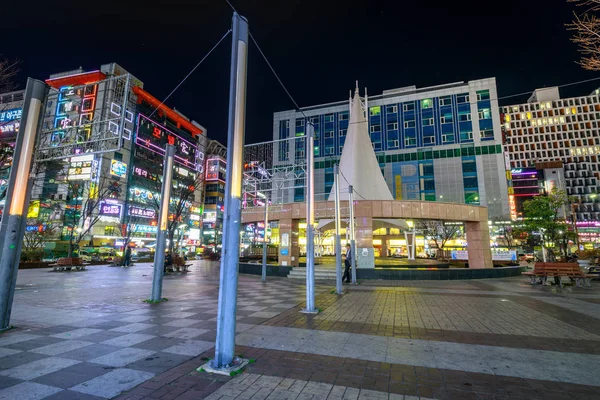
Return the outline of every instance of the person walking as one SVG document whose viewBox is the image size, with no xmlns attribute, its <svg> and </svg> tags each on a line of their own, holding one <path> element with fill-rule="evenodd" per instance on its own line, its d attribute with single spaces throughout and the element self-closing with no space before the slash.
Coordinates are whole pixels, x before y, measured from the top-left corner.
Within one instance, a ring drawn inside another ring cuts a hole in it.
<svg viewBox="0 0 600 400">
<path fill-rule="evenodd" d="M 131 262 L 131 249 L 128 245 L 125 251 L 124 261 L 124 265 L 125 267 L 129 267 Z"/>
<path fill-rule="evenodd" d="M 347 250 L 345 256 L 345 270 L 341 281 L 345 281 L 345 283 L 350 283 L 351 281 L 350 274 L 350 270 L 352 259 L 351 245 L 348 242 L 346 246 Z"/>
</svg>

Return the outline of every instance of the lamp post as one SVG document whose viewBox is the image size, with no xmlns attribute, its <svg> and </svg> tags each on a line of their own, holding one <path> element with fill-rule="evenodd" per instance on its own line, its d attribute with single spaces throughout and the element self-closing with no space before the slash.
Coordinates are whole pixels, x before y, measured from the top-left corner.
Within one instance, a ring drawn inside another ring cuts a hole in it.
<svg viewBox="0 0 600 400">
<path fill-rule="evenodd" d="M 334 175 L 335 197 L 335 241 L 336 263 L 336 294 L 342 294 L 342 257 L 341 253 L 340 220 L 340 202 L 339 179 L 339 165 L 335 163 L 334 168 Z"/>
<path fill-rule="evenodd" d="M 16 142 L 13 162 L 7 187 L 7 192 L 3 216 L 0 227 L 0 331 L 8 329 L 16 285 L 22 243 L 25 227 L 27 207 L 30 196 L 32 183 L 30 177 L 37 132 L 42 114 L 42 107 L 47 94 L 48 88 L 43 82 L 28 78 L 20 127 Z"/>
<path fill-rule="evenodd" d="M 154 261 L 154 265 L 152 291 L 150 300 L 154 302 L 162 301 L 162 289 L 164 270 L 167 233 L 168 229 L 168 220 L 170 199 L 172 183 L 173 169 L 173 164 L 175 149 L 175 145 L 167 144 L 165 151 L 165 156 L 163 166 L 163 173 L 161 193 L 161 201 L 159 211 L 157 237 Z"/>
<path fill-rule="evenodd" d="M 202 367 L 207 371 L 228 375 L 234 370 L 238 370 L 247 364 L 249 360 L 243 360 L 235 356 L 235 339 L 237 292 L 239 261 L 239 234 L 241 218 L 243 163 L 243 149 L 245 129 L 248 34 L 248 21 L 234 12 L 232 20 L 232 47 L 229 102 L 227 161 L 225 202 L 225 214 L 221 263 L 217 323 L 217 330 L 215 348 L 215 358 Z"/>
<path fill-rule="evenodd" d="M 355 237 L 354 212 L 353 190 L 353 186 L 349 184 L 349 199 L 350 221 L 349 226 L 350 232 L 351 254 L 352 281 L 352 285 L 357 283 L 357 274 L 356 269 L 357 257 Z"/>
<path fill-rule="evenodd" d="M 306 308 L 300 311 L 304 313 L 317 313 L 318 311 L 315 307 L 315 297 L 314 288 L 315 284 L 314 241 L 314 126 L 311 124 L 307 124 L 307 143 L 306 147 L 307 155 L 307 178 L 306 215 Z"/>
<path fill-rule="evenodd" d="M 258 196 L 262 198 L 265 202 L 264 209 L 265 207 L 264 214 L 264 227 L 262 257 L 262 276 L 261 278 L 262 282 L 266 282 L 267 262 L 267 240 L 268 218 L 268 205 L 269 201 L 266 195 L 258 191 Z"/>
</svg>

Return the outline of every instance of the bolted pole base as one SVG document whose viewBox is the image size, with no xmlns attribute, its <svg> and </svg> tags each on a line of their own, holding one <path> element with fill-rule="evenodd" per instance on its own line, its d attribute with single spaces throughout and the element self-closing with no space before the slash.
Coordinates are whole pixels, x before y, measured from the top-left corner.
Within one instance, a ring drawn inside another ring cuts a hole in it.
<svg viewBox="0 0 600 400">
<path fill-rule="evenodd" d="M 250 360 L 235 356 L 231 363 L 220 367 L 214 367 L 214 360 L 209 361 L 200 367 L 196 369 L 199 372 L 213 373 L 214 374 L 229 376 L 233 376 L 237 375 L 238 371 L 242 370 L 246 366 L 249 364 Z"/>
</svg>

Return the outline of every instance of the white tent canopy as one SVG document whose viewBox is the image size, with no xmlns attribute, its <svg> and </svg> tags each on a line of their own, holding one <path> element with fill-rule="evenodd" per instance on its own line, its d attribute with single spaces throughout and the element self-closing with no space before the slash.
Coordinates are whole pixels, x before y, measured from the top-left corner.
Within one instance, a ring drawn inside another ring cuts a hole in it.
<svg viewBox="0 0 600 400">
<path fill-rule="evenodd" d="M 368 127 L 357 86 L 351 105 L 349 125 L 340 160 L 340 200 L 348 200 L 348 185 L 352 185 L 356 193 L 355 199 L 370 200 L 393 200 L 393 197 L 381 172 L 368 132 Z M 329 195 L 329 202 L 334 200 L 335 185 Z"/>
</svg>

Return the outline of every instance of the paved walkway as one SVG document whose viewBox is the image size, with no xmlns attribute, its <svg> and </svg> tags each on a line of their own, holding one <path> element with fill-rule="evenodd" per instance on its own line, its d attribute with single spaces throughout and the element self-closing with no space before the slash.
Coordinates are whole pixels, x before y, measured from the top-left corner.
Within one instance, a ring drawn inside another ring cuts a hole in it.
<svg viewBox="0 0 600 400">
<path fill-rule="evenodd" d="M 600 399 L 600 283 L 594 282 L 592 288 L 530 286 L 524 277 L 500 280 L 450 281 L 366 282 L 357 286 L 345 286 L 345 295 L 334 295 L 331 285 L 318 285 L 316 304 L 322 311 L 314 317 L 297 312 L 304 306 L 304 286 L 284 278 L 271 278 L 263 285 L 259 277 L 240 275 L 237 320 L 237 353 L 256 361 L 234 379 L 194 371 L 214 355 L 217 300 L 218 264 L 197 260 L 188 275 L 175 274 L 165 277 L 164 294 L 170 301 L 154 305 L 144 303 L 151 289 L 151 267 L 144 263 L 131 268 L 91 267 L 86 272 L 57 273 L 39 270 L 20 270 L 12 321 L 16 328 L 0 335 L 0 399 L 184 399 L 455 399 Z"/>
</svg>

